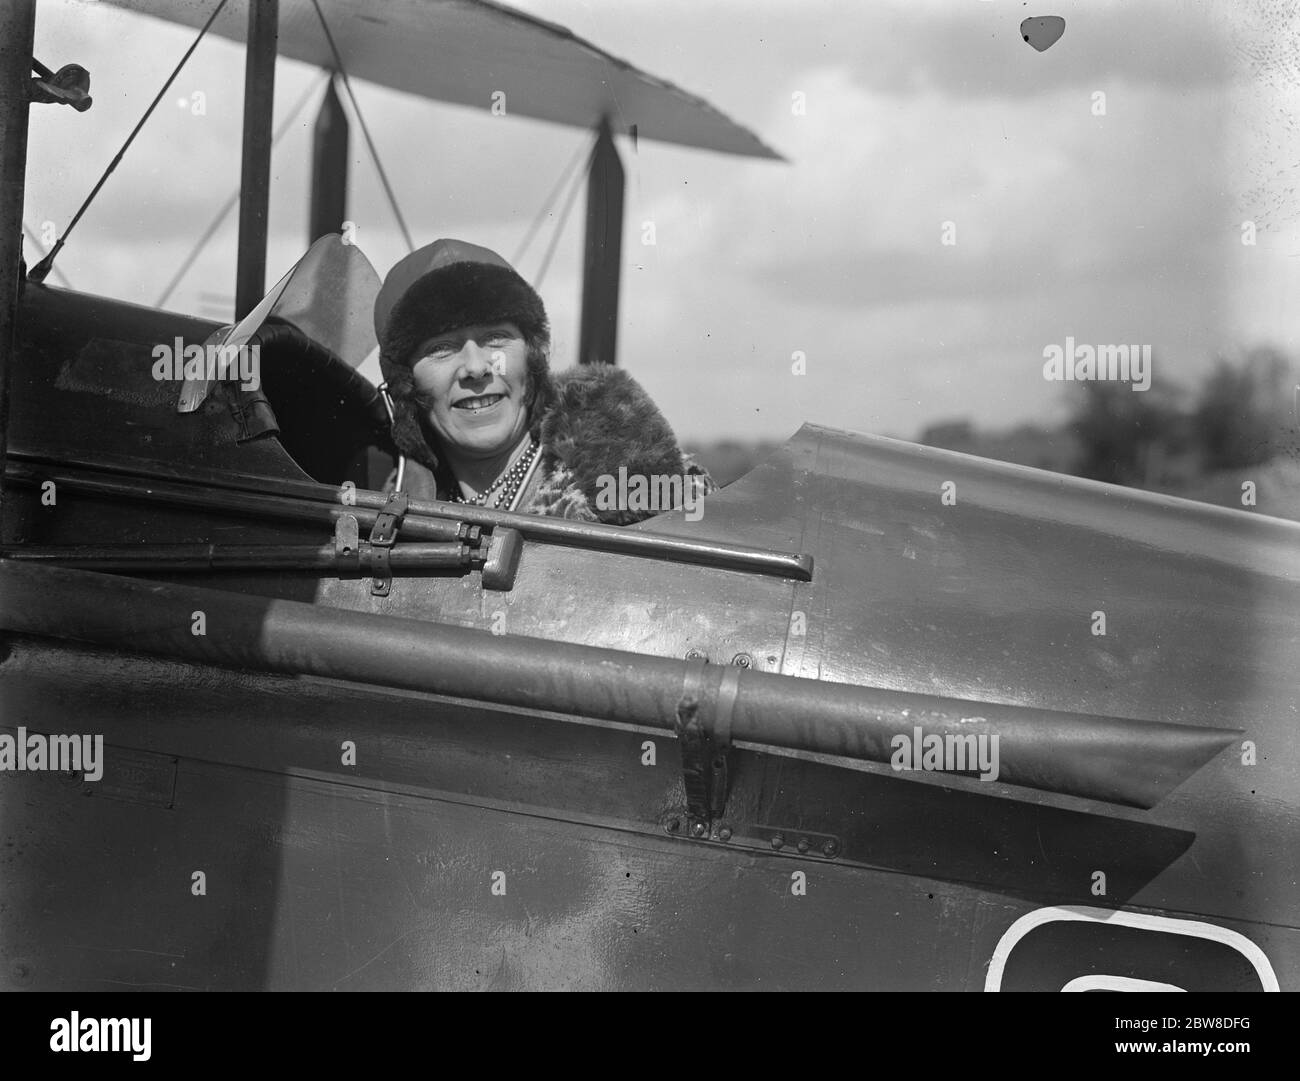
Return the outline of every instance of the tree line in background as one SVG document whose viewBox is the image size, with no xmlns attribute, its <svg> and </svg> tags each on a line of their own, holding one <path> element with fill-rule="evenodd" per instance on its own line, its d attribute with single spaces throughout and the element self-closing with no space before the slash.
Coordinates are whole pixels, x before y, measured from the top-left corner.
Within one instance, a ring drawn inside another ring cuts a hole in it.
<svg viewBox="0 0 1300 1081">
<path fill-rule="evenodd" d="M 1127 486 L 1169 488 L 1223 471 L 1236 471 L 1266 464 L 1280 458 L 1300 459 L 1300 419 L 1296 415 L 1297 377 L 1288 359 L 1275 349 L 1261 346 L 1235 361 L 1221 356 L 1193 396 L 1181 387 L 1156 382 L 1148 392 L 1134 393 L 1124 383 L 1080 383 L 1070 426 L 1080 445 L 1074 474 Z"/>
<path fill-rule="evenodd" d="M 1167 493 L 1241 509 L 1249 506 L 1272 516 L 1300 519 L 1300 374 L 1284 354 L 1272 347 L 1257 347 L 1235 357 L 1222 356 L 1195 388 L 1155 380 L 1149 391 L 1134 392 L 1127 383 L 1089 382 L 1073 384 L 1070 419 L 1053 430 L 1026 424 L 1006 431 L 981 431 L 966 419 L 927 426 L 917 441 L 923 444 L 1122 485 Z M 741 476 L 774 450 L 778 444 L 727 441 L 691 448 L 723 486 Z M 1243 483 L 1248 479 L 1255 490 L 1252 503 L 1243 502 Z"/>
</svg>

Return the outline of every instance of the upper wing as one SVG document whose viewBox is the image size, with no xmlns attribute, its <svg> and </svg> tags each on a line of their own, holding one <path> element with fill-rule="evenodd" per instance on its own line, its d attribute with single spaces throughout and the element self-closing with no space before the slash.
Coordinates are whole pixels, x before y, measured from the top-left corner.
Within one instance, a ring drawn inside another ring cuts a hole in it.
<svg viewBox="0 0 1300 1081">
<path fill-rule="evenodd" d="M 606 114 L 615 133 L 627 133 L 635 126 L 638 137 L 740 155 L 782 160 L 781 156 L 707 102 L 606 53 L 565 28 L 486 0 L 318 0 L 349 74 L 378 84 L 441 101 L 490 108 L 494 92 L 504 92 L 509 113 L 593 129 Z M 311 0 L 280 0 L 279 54 L 328 69 L 336 66 Z M 216 0 L 106 0 L 114 6 L 198 28 L 209 18 Z M 246 40 L 246 6 L 231 4 L 217 18 L 212 31 L 235 42 Z"/>
</svg>

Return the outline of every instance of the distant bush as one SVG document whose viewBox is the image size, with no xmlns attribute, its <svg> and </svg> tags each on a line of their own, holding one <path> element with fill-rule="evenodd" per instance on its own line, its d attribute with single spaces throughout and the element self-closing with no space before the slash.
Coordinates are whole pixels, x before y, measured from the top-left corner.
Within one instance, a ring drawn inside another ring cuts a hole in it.
<svg viewBox="0 0 1300 1081">
<path fill-rule="evenodd" d="M 1294 426 L 1294 388 L 1291 367 L 1286 358 L 1273 349 L 1260 348 L 1251 351 L 1240 365 L 1234 365 L 1221 357 L 1205 382 L 1192 415 L 1192 427 L 1203 454 L 1206 471 L 1236 468 L 1264 463 L 1278 455 L 1288 445 Z"/>
<path fill-rule="evenodd" d="M 1105 382 L 1086 382 L 1078 385 L 1078 404 L 1069 425 L 1079 444 L 1079 453 L 1074 472 L 1083 477 L 1123 485 L 1140 485 L 1150 480 L 1154 468 L 1170 454 L 1182 451 L 1187 443 L 1187 426 L 1174 401 L 1173 390 L 1136 392 L 1127 383 Z"/>
</svg>

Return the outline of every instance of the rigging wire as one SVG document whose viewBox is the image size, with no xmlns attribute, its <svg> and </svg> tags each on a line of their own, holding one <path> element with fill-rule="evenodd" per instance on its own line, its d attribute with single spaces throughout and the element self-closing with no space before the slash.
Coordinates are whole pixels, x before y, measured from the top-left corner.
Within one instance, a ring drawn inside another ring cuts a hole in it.
<svg viewBox="0 0 1300 1081">
<path fill-rule="evenodd" d="M 356 115 L 373 161 L 395 217 L 410 251 L 416 250 L 413 240 L 398 206 L 394 192 L 381 162 L 370 132 L 353 91 L 339 51 L 317 0 L 312 0 L 312 5 L 316 12 L 347 94 Z"/>
<path fill-rule="evenodd" d="M 153 307 L 162 308 L 231 211 L 238 205 L 241 191 L 237 188 L 222 206 L 155 303 Z M 288 131 L 301 112 L 323 84 L 330 78 L 330 72 L 321 70 L 318 79 L 311 84 L 273 134 L 271 143 L 272 149 Z"/>
<path fill-rule="evenodd" d="M 533 285 L 534 289 L 540 291 L 541 285 L 549 266 L 578 193 L 583 187 L 583 181 L 586 180 L 594 164 L 597 140 L 593 139 L 589 152 L 585 168 L 576 175 L 557 223 Z"/>
<path fill-rule="evenodd" d="M 550 213 L 555 201 L 570 178 L 573 171 L 581 162 L 584 148 L 580 141 L 578 146 L 553 188 L 544 201 L 539 212 L 531 224 L 520 246 L 511 261 L 512 266 L 518 267 L 545 219 Z"/>
<path fill-rule="evenodd" d="M 44 245 L 34 230 L 24 220 L 23 225 L 24 231 L 38 251 L 44 255 Z M 54 267 L 52 269 L 54 274 L 62 283 L 66 288 L 73 288 L 72 284 L 60 268 Z"/>
<path fill-rule="evenodd" d="M 75 226 L 122 159 L 125 153 L 168 90 L 217 17 L 224 8 L 229 0 L 219 0 L 218 4 L 196 37 L 106 169 L 51 250 L 28 274 L 28 280 L 42 283 L 51 270 L 55 259 Z"/>
</svg>

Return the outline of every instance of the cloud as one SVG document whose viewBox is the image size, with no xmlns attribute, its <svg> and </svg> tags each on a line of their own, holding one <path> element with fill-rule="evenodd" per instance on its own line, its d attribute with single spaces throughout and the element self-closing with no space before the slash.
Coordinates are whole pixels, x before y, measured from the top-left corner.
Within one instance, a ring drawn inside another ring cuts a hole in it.
<svg viewBox="0 0 1300 1081">
<path fill-rule="evenodd" d="M 837 68 L 808 80 L 808 114 L 787 121 L 774 110 L 768 126 L 785 125 L 792 165 L 731 164 L 722 178 L 706 166 L 665 165 L 663 178 L 645 162 L 642 180 L 661 195 L 642 210 L 657 223 L 660 242 L 633 277 L 635 323 L 625 339 L 626 363 L 656 383 L 666 411 L 689 432 L 756 429 L 786 435 L 805 419 L 856 430 L 909 434 L 935 416 L 969 415 L 989 424 L 1060 416 L 1061 389 L 1041 379 L 1042 348 L 1071 334 L 1081 341 L 1150 343 L 1157 347 L 1161 378 L 1189 380 L 1221 342 L 1229 260 L 1239 246 L 1239 221 L 1233 216 L 1224 106 L 1215 88 L 1183 91 L 1118 83 L 1108 95 L 1106 116 L 1093 116 L 1090 97 L 1070 90 L 1014 103 L 956 102 L 932 92 L 903 100 L 864 92 Z M 808 376 L 791 377 L 791 353 L 808 355 Z M 940 244 L 943 221 L 956 223 L 957 246 Z"/>
<path fill-rule="evenodd" d="M 841 68 L 862 90 L 904 98 L 930 92 L 965 100 L 996 98 L 1022 100 L 1067 89 L 1104 88 L 1115 82 L 1169 89 L 1216 85 L 1230 77 L 1234 61 L 1224 7 L 1171 0 L 1144 0 L 1140 4 L 1094 0 L 1055 0 L 1049 13 L 1066 18 L 1065 36 L 1045 53 L 1038 53 L 1022 40 L 1018 25 L 1027 15 L 1048 13 L 1002 2 L 886 0 L 711 0 L 706 5 L 690 0 L 621 1 L 603 13 L 588 0 L 515 2 L 582 31 L 616 53 L 658 57 L 653 71 L 709 98 L 743 121 L 764 110 L 765 95 L 795 88 L 789 83 L 806 73 Z M 623 48 L 622 40 L 638 42 L 636 48 Z M 731 76 L 745 73 L 744 84 Z"/>
<path fill-rule="evenodd" d="M 1069 92 L 994 109 L 978 102 L 956 104 L 929 93 L 901 103 L 855 90 L 841 71 L 811 81 L 808 114 L 790 125 L 794 164 L 788 168 L 733 168 L 726 199 L 711 202 L 706 213 L 693 212 L 692 197 L 672 192 L 653 212 L 667 233 L 681 232 L 693 255 L 705 259 L 718 250 L 769 294 L 835 306 L 869 307 L 942 298 L 996 301 L 1011 294 L 1068 288 L 1095 277 L 1125 284 L 1173 264 L 1206 259 L 1207 287 L 1214 287 L 1214 247 L 1239 240 L 1228 188 L 1223 106 L 1214 90 L 1184 93 L 1119 85 L 1107 98 L 1107 116 L 1093 116 L 1089 99 Z M 835 133 L 844 126 L 867 133 L 862 139 L 840 140 Z M 952 223 L 956 245 L 941 244 L 945 223 Z"/>
</svg>

